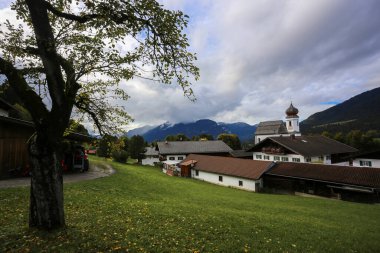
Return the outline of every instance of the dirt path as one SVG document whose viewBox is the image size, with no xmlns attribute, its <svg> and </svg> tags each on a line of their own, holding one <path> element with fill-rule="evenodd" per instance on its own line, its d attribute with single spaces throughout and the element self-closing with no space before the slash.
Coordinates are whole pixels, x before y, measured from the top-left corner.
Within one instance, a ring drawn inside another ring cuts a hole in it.
<svg viewBox="0 0 380 253">
<path fill-rule="evenodd" d="M 110 175 L 115 173 L 115 171 L 110 165 L 106 164 L 99 165 L 97 164 L 90 164 L 90 168 L 89 171 L 82 173 L 68 173 L 64 174 L 63 179 L 64 183 L 69 183 L 81 181 L 90 180 L 98 178 L 110 176 Z M 8 188 L 15 187 L 30 186 L 30 180 L 29 176 L 24 178 L 18 178 L 12 179 L 0 180 L 0 188 Z"/>
</svg>

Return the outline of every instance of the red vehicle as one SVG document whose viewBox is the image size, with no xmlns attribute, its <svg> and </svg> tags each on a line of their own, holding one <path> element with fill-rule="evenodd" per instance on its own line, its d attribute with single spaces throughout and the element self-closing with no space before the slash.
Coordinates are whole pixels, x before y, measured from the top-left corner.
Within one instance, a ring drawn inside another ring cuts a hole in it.
<svg viewBox="0 0 380 253">
<path fill-rule="evenodd" d="M 76 146 L 72 153 L 66 153 L 63 160 L 61 161 L 61 165 L 63 169 L 63 171 L 79 171 L 81 172 L 88 171 L 89 167 L 89 161 L 87 156 L 85 153 L 85 149 L 81 146 Z"/>
</svg>

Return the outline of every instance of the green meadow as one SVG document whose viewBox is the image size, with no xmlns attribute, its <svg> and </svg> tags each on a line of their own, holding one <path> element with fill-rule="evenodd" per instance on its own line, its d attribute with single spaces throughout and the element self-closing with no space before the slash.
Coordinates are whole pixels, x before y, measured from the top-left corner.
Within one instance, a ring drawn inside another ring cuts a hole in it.
<svg viewBox="0 0 380 253">
<path fill-rule="evenodd" d="M 65 211 L 67 228 L 55 231 L 43 232 L 28 228 L 28 205 L 29 191 L 28 187 L 8 189 L 0 189 L 0 252 L 380 252 L 380 205 L 354 203 L 327 199 L 318 199 L 294 196 L 254 193 L 214 185 L 193 179 L 170 177 L 165 175 L 157 168 L 127 164 L 119 164 L 92 156 L 90 162 L 102 166 L 107 163 L 114 167 L 117 172 L 109 177 L 75 183 L 65 184 Z"/>
</svg>

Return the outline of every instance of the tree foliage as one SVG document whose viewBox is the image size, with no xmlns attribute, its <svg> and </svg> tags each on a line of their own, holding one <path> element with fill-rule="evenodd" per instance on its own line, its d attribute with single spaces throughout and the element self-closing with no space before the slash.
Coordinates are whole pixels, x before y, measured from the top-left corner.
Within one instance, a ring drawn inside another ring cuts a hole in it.
<svg viewBox="0 0 380 253">
<path fill-rule="evenodd" d="M 135 135 L 131 137 L 129 141 L 129 153 L 131 158 L 140 160 L 143 158 L 143 154 L 145 151 L 145 142 L 143 137 L 139 135 Z"/>
<path fill-rule="evenodd" d="M 117 137 L 107 134 L 105 134 L 99 141 L 98 139 L 96 155 L 97 154 L 100 157 L 104 157 L 108 158 L 111 157 L 112 150 L 113 144 L 116 140 L 117 142 Z"/>
<path fill-rule="evenodd" d="M 184 134 L 180 133 L 176 135 L 168 135 L 165 139 L 165 141 L 187 141 L 191 140 Z"/>
<path fill-rule="evenodd" d="M 21 24 L 16 25 L 7 20 L 0 27 L 0 85 L 8 84 L 13 90 L 30 114 L 35 127 L 36 132 L 29 140 L 29 154 L 32 171 L 29 224 L 33 227 L 48 229 L 64 226 L 63 190 L 61 174 L 57 158 L 57 151 L 73 113 L 78 117 L 86 117 L 93 122 L 101 134 L 114 132 L 131 119 L 123 107 L 116 106 L 113 101 L 128 100 L 128 95 L 119 85 L 121 81 L 137 77 L 146 78 L 168 84 L 173 82 L 178 84 L 189 98 L 194 99 L 190 85 L 193 80 L 198 78 L 199 70 L 194 64 L 196 58 L 194 54 L 188 51 L 188 39 L 182 30 L 188 25 L 188 16 L 179 11 L 166 10 L 155 0 L 130 1 L 122 0 L 15 0 L 11 7 Z"/>
<path fill-rule="evenodd" d="M 190 76 L 198 77 L 198 68 L 193 65 L 195 55 L 187 51 L 188 44 L 186 35 L 181 32 L 188 23 L 187 16 L 181 12 L 165 10 L 154 0 L 134 1 L 111 0 L 107 1 L 26 1 L 18 0 L 11 6 L 16 12 L 18 18 L 24 22 L 24 26 L 17 26 L 6 21 L 0 34 L 1 54 L 0 66 L 1 73 L 7 75 L 8 80 L 27 102 L 27 109 L 38 109 L 33 114 L 34 118 L 43 116 L 47 108 L 40 102 L 40 98 L 49 98 L 53 105 L 64 105 L 66 114 L 71 114 L 71 104 L 77 113 L 89 116 L 94 122 L 101 132 L 114 130 L 130 119 L 123 109 L 110 103 L 110 99 L 128 99 L 127 93 L 118 86 L 121 80 L 126 80 L 136 77 L 143 77 L 170 83 L 174 80 L 183 88 L 185 95 L 192 97 L 193 93 L 190 87 Z M 22 76 L 11 78 L 9 72 L 14 69 Z M 12 79 L 22 79 L 26 82 L 21 83 Z M 25 99 L 25 92 L 32 97 Z"/>
<path fill-rule="evenodd" d="M 230 134 L 222 133 L 224 134 L 220 134 L 217 139 L 220 140 L 221 140 L 227 144 L 228 146 L 234 150 L 240 150 L 241 148 L 241 143 L 239 137 L 235 134 Z"/>
<path fill-rule="evenodd" d="M 331 138 L 356 148 L 363 152 L 365 152 L 380 149 L 380 144 L 379 140 L 380 136 L 380 132 L 376 130 L 369 130 L 365 132 L 358 130 L 351 130 L 346 134 L 339 132 L 335 134 L 333 134 L 325 130 L 322 134 L 323 136 Z"/>
</svg>

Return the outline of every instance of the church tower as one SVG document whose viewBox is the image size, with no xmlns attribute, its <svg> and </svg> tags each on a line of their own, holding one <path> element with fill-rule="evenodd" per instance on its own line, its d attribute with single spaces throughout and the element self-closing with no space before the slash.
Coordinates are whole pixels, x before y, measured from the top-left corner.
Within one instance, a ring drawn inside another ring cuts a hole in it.
<svg viewBox="0 0 380 253">
<path fill-rule="evenodd" d="M 286 126 L 288 133 L 293 134 L 300 134 L 299 123 L 298 109 L 293 106 L 292 103 L 291 103 L 289 107 L 286 111 L 286 121 L 285 119 Z"/>
</svg>

